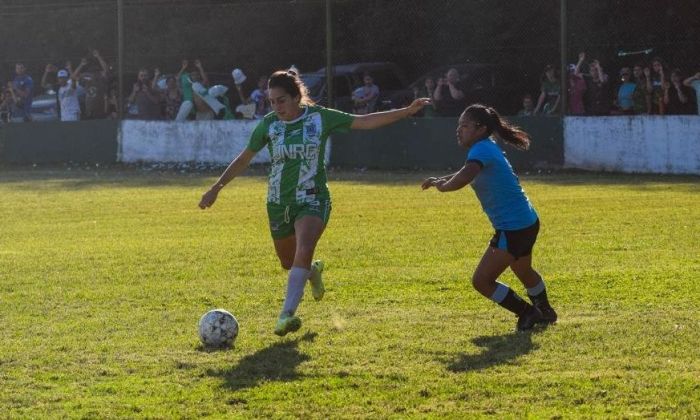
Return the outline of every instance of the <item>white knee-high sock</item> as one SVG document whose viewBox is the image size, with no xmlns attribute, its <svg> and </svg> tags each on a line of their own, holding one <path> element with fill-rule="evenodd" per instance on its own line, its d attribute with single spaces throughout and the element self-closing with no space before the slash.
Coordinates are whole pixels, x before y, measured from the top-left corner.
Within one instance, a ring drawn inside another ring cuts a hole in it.
<svg viewBox="0 0 700 420">
<path fill-rule="evenodd" d="M 311 271 L 304 268 L 293 266 L 289 272 L 287 291 L 282 311 L 292 315 L 294 314 L 303 296 L 305 285 Z"/>
</svg>

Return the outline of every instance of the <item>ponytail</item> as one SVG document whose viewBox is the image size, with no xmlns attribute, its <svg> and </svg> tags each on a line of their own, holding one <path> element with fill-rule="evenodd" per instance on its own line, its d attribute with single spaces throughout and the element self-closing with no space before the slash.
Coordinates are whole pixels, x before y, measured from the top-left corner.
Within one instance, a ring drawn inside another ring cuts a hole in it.
<svg viewBox="0 0 700 420">
<path fill-rule="evenodd" d="M 520 150 L 527 150 L 530 145 L 530 135 L 520 128 L 511 124 L 506 120 L 502 118 L 494 108 L 479 104 L 472 104 L 463 112 L 467 117 L 478 125 L 485 126 L 487 129 L 486 136 L 493 134 L 499 139 Z"/>
</svg>

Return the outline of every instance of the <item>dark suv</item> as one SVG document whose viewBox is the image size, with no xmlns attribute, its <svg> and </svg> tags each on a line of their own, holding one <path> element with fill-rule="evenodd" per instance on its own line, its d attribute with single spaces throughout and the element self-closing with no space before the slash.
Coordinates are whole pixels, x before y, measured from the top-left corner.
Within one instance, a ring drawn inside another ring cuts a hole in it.
<svg viewBox="0 0 700 420">
<path fill-rule="evenodd" d="M 380 91 L 380 95 L 377 104 L 377 110 L 392 109 L 392 98 L 398 93 L 406 89 L 407 84 L 404 74 L 396 64 L 388 62 L 378 62 L 374 63 L 361 63 L 338 65 L 334 66 L 334 77 L 333 81 L 334 101 L 331 107 L 351 113 L 353 107 L 352 98 L 352 91 L 363 84 L 363 76 L 366 72 L 371 75 Z M 308 73 L 302 73 L 301 78 L 309 89 L 310 96 L 318 105 L 328 106 L 328 99 L 326 69 L 325 67 L 314 72 Z"/>
<path fill-rule="evenodd" d="M 426 78 L 431 77 L 436 82 L 440 77 L 444 77 L 449 69 L 454 68 L 460 73 L 460 85 L 464 90 L 468 103 L 482 103 L 493 107 L 503 115 L 515 115 L 521 107 L 522 101 L 522 96 L 526 93 L 528 81 L 516 67 L 484 63 L 470 63 L 440 66 L 431 70 L 410 84 L 408 88 L 392 98 L 397 105 L 408 104 L 413 98 L 413 88 L 423 89 Z"/>
</svg>

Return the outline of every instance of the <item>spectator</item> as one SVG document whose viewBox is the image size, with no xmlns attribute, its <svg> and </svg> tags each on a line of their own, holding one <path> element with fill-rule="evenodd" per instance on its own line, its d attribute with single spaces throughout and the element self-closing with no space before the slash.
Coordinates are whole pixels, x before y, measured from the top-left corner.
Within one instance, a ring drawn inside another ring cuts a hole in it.
<svg viewBox="0 0 700 420">
<path fill-rule="evenodd" d="M 152 89 L 151 83 L 149 77 L 149 73 L 147 69 L 140 69 L 138 73 L 137 80 L 133 85 L 132 92 L 128 98 L 129 110 L 129 117 L 134 119 L 151 120 L 160 119 L 160 109 L 159 105 L 160 99 L 158 93 Z"/>
<path fill-rule="evenodd" d="M 635 89 L 633 93 L 633 109 L 635 114 L 647 114 L 651 113 L 651 93 L 647 85 L 647 78 L 644 71 L 644 67 L 640 64 L 636 64 L 633 68 L 633 74 L 635 85 Z"/>
<path fill-rule="evenodd" d="M 648 88 L 651 92 L 652 98 L 652 103 L 651 114 L 665 115 L 664 91 L 664 87 L 666 80 L 666 73 L 664 64 L 658 56 L 652 60 L 652 67 L 650 71 L 646 69 L 645 73 L 648 83 Z"/>
<path fill-rule="evenodd" d="M 620 75 L 621 83 L 618 89 L 616 104 L 617 109 L 614 113 L 618 114 L 630 115 L 634 114 L 634 92 L 638 86 L 631 81 L 632 73 L 629 67 L 623 67 L 620 71 Z"/>
<path fill-rule="evenodd" d="M 561 95 L 561 87 L 559 82 L 555 75 L 555 71 L 552 65 L 547 65 L 541 79 L 541 92 L 536 106 L 534 112 L 536 114 L 552 115 L 559 112 L 559 106 Z"/>
<path fill-rule="evenodd" d="M 684 80 L 683 84 L 687 87 L 693 88 L 695 90 L 696 104 L 696 111 L 700 116 L 700 72 L 698 72 L 694 75 Z"/>
<path fill-rule="evenodd" d="M 104 105 L 106 97 L 108 93 L 109 81 L 109 69 L 106 62 L 100 54 L 98 50 L 92 50 L 91 54 L 99 64 L 99 70 L 92 73 L 90 77 L 86 77 L 81 80 L 85 93 L 85 111 L 84 115 L 85 119 L 102 119 L 106 117 L 105 109 Z"/>
<path fill-rule="evenodd" d="M 534 110 L 534 102 L 532 96 L 533 95 L 527 94 L 523 96 L 522 103 L 523 107 L 517 114 L 517 116 L 533 116 L 535 115 Z"/>
<path fill-rule="evenodd" d="M 611 106 L 611 94 L 609 86 L 608 76 L 604 72 L 598 60 L 593 60 L 589 66 L 590 78 L 587 83 L 586 108 L 589 115 L 596 115 L 601 116 L 610 114 Z"/>
<path fill-rule="evenodd" d="M 194 64 L 195 69 L 188 74 L 184 72 L 188 66 L 188 61 L 184 60 L 180 75 L 180 85 L 183 97 L 183 101 L 176 117 L 176 121 L 184 121 L 188 119 L 194 111 L 195 119 L 200 120 L 209 120 L 217 118 L 223 118 L 226 114 L 226 107 L 212 95 L 208 95 L 208 88 L 209 82 L 200 60 L 195 60 Z"/>
<path fill-rule="evenodd" d="M 12 110 L 15 103 L 15 100 L 12 88 L 12 82 L 8 82 L 7 86 L 0 92 L 0 124 L 7 123 L 11 122 Z"/>
<path fill-rule="evenodd" d="M 426 77 L 422 87 L 420 86 L 415 86 L 413 90 L 414 95 L 413 100 L 421 98 L 433 98 L 436 87 L 435 80 L 431 77 Z M 436 112 L 434 104 L 432 102 L 424 106 L 423 110 L 415 115 L 420 115 L 427 118 L 431 118 L 435 116 Z"/>
<path fill-rule="evenodd" d="M 21 119 L 26 122 L 31 121 L 31 108 L 33 97 L 33 79 L 27 74 L 25 65 L 21 63 L 17 63 L 15 66 L 15 71 L 16 75 L 12 84 L 12 94 L 16 99 L 13 109 L 13 118 Z"/>
<path fill-rule="evenodd" d="M 462 112 L 466 106 L 466 99 L 463 86 L 460 81 L 460 76 L 456 68 L 450 68 L 447 72 L 444 78 L 439 78 L 434 93 L 433 98 L 436 110 L 439 115 L 447 117 L 458 117 Z"/>
<path fill-rule="evenodd" d="M 585 115 L 584 97 L 587 87 L 586 82 L 581 71 L 581 67 L 585 59 L 585 52 L 580 52 L 577 64 L 569 64 L 569 75 L 568 79 L 569 83 L 568 87 L 569 99 L 569 114 L 574 115 Z"/>
<path fill-rule="evenodd" d="M 41 87 L 45 92 L 50 94 L 55 93 L 56 84 L 49 82 L 49 77 L 55 76 L 58 70 L 56 66 L 52 64 L 47 64 L 45 68 L 44 74 L 42 76 L 41 83 Z"/>
<path fill-rule="evenodd" d="M 178 84 L 176 76 L 169 76 L 164 79 L 164 85 L 157 84 L 158 88 L 162 87 L 161 92 L 163 110 L 163 114 L 166 120 L 175 120 L 182 103 L 182 93 Z"/>
<path fill-rule="evenodd" d="M 79 85 L 78 81 L 81 70 L 87 63 L 87 59 L 82 59 L 80 65 L 69 73 L 65 68 L 58 71 L 57 76 L 59 89 L 58 90 L 58 98 L 60 106 L 60 117 L 61 121 L 80 121 Z"/>
<path fill-rule="evenodd" d="M 352 92 L 353 108 L 353 112 L 358 115 L 364 115 L 375 112 L 376 105 L 380 92 L 378 86 L 375 85 L 373 79 L 369 74 L 365 73 L 363 77 L 363 85 Z"/>
<path fill-rule="evenodd" d="M 110 119 L 119 119 L 119 112 L 118 114 L 119 107 L 119 102 L 116 87 L 110 86 L 108 93 L 105 97 L 104 106 L 105 115 Z"/>
<path fill-rule="evenodd" d="M 664 87 L 664 102 L 666 114 L 681 115 L 693 114 L 693 104 L 690 99 L 691 99 L 692 92 L 690 88 L 682 84 L 681 74 L 679 69 L 674 69 L 671 73 L 670 78 L 670 82 L 665 82 Z"/>
<path fill-rule="evenodd" d="M 251 98 L 247 98 L 243 91 L 243 84 L 247 79 L 247 77 L 241 69 L 235 68 L 232 72 L 232 77 L 241 103 L 237 105 L 235 109 L 236 112 L 235 117 L 237 118 L 252 119 L 256 118 L 256 103 Z"/>
<path fill-rule="evenodd" d="M 252 92 L 250 96 L 250 100 L 255 104 L 255 118 L 262 118 L 270 112 L 271 112 L 271 108 L 269 103 L 267 85 L 268 77 L 265 75 L 259 77 L 256 89 Z"/>
</svg>

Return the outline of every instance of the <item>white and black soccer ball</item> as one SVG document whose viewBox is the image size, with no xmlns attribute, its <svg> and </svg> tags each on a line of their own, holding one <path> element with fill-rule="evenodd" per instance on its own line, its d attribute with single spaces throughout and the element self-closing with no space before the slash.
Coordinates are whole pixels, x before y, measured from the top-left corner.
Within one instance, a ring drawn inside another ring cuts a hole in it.
<svg viewBox="0 0 700 420">
<path fill-rule="evenodd" d="M 199 336 L 203 344 L 207 347 L 228 347 L 232 346 L 238 334 L 239 328 L 238 320 L 229 312 L 223 309 L 215 309 L 206 313 L 200 318 L 198 328 Z"/>
</svg>

